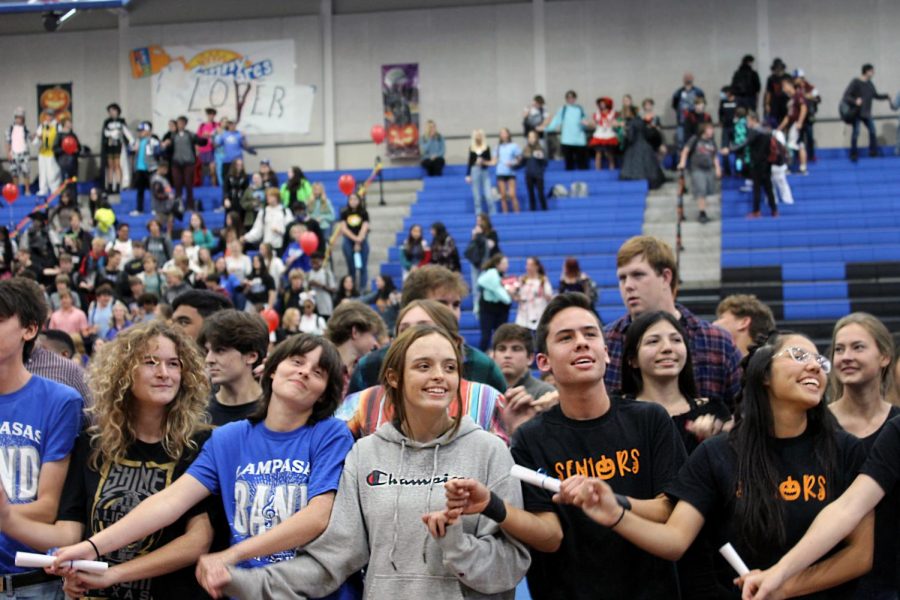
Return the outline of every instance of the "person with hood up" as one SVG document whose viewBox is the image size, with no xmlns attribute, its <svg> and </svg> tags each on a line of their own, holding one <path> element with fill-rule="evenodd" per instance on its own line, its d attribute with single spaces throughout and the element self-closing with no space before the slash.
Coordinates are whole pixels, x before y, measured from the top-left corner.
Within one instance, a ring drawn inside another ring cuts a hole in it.
<svg viewBox="0 0 900 600">
<path fill-rule="evenodd" d="M 500 499 L 521 507 L 521 487 L 509 474 L 513 461 L 503 441 L 479 428 L 467 415 L 458 420 L 450 417 L 450 405 L 459 404 L 460 355 L 456 342 L 443 330 L 431 325 L 416 325 L 403 332 L 392 344 L 383 365 L 383 382 L 395 411 L 393 420 L 381 426 L 374 434 L 359 440 L 347 456 L 330 524 L 323 535 L 307 546 L 295 559 L 263 569 L 222 569 L 220 591 L 238 599 L 322 596 L 336 589 L 344 579 L 367 564 L 365 598 L 428 598 L 432 600 L 487 598 L 514 599 L 515 586 L 525 574 L 530 562 L 527 547 L 500 531 L 496 521 L 475 515 L 460 517 L 460 511 L 447 511 L 443 486 L 448 480 L 463 477 L 481 477 Z"/>
</svg>

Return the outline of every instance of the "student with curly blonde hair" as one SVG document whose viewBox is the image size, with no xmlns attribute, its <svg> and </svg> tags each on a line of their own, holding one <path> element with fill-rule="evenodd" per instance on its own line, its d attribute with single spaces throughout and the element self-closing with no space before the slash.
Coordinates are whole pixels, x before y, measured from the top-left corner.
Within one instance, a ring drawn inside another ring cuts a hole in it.
<svg viewBox="0 0 900 600">
<path fill-rule="evenodd" d="M 38 523 L 11 510 L 4 494 L 0 503 L 0 520 L 4 533 L 41 551 L 87 539 L 124 517 L 143 499 L 171 485 L 189 466 L 209 433 L 204 418 L 209 389 L 200 355 L 192 341 L 179 331 L 157 320 L 122 331 L 113 341 L 102 346 L 93 360 L 89 379 L 95 403 L 88 411 L 92 424 L 77 438 L 55 524 Z M 110 569 L 100 574 L 68 573 L 64 588 L 68 595 L 80 597 L 90 590 L 112 589 L 103 594 L 122 598 L 126 595 L 156 597 L 168 592 L 177 598 L 199 593 L 190 568 L 208 548 L 213 534 L 205 510 L 188 514 L 160 531 L 120 550 L 102 555 L 92 550 L 91 558 L 109 561 Z"/>
</svg>

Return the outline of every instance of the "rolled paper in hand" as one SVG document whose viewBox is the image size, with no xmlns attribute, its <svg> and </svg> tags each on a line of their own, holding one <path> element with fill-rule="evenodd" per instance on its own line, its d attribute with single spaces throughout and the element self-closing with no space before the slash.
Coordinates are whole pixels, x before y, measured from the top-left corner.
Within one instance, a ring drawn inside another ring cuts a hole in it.
<svg viewBox="0 0 900 600">
<path fill-rule="evenodd" d="M 56 557 L 37 553 L 17 552 L 15 556 L 15 565 L 19 567 L 32 568 L 43 568 L 51 566 L 56 562 Z M 99 573 L 108 570 L 108 563 L 104 562 L 87 560 L 77 560 L 60 563 L 64 566 L 67 565 L 76 570 L 95 573 Z"/>
<path fill-rule="evenodd" d="M 741 577 L 749 573 L 749 569 L 730 543 L 726 543 L 718 550 L 724 558 Z"/>
<path fill-rule="evenodd" d="M 518 465 L 515 465 L 511 468 L 510 475 L 526 483 L 536 486 L 554 493 L 559 493 L 561 483 L 558 479 Z"/>
</svg>

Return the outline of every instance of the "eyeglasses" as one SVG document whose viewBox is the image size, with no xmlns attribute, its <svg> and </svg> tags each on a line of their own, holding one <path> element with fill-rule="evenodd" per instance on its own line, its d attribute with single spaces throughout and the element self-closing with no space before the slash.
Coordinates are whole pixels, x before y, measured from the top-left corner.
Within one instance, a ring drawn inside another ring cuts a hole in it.
<svg viewBox="0 0 900 600">
<path fill-rule="evenodd" d="M 795 346 L 785 348 L 774 356 L 774 358 L 787 354 L 795 361 L 799 363 L 807 363 L 811 357 L 826 375 L 830 373 L 832 366 L 831 361 L 823 355 L 817 353 L 813 353 Z"/>
</svg>

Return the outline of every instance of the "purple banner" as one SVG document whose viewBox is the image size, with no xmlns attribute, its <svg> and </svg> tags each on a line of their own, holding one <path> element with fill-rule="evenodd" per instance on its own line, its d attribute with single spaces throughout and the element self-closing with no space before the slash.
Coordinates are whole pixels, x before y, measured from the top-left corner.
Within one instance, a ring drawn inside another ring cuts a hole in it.
<svg viewBox="0 0 900 600">
<path fill-rule="evenodd" d="M 381 70 L 384 113 L 384 125 L 386 134 L 387 156 L 392 159 L 401 158 L 419 158 L 419 132 L 418 63 L 406 64 L 383 65 Z"/>
</svg>

